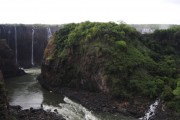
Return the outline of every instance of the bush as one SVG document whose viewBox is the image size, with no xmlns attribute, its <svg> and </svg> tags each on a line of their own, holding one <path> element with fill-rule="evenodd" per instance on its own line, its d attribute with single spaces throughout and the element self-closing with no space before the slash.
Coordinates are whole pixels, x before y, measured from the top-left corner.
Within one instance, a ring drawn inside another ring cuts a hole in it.
<svg viewBox="0 0 180 120">
<path fill-rule="evenodd" d="M 173 90 L 173 94 L 177 96 L 180 96 L 180 77 L 177 82 L 177 86 L 175 90 Z"/>
<path fill-rule="evenodd" d="M 164 88 L 162 95 L 163 99 L 167 101 L 171 100 L 173 97 L 174 96 L 172 92 L 172 88 L 166 85 Z"/>
<path fill-rule="evenodd" d="M 121 40 L 122 41 L 116 41 L 116 44 L 118 48 L 126 49 L 127 47 L 127 45 L 125 41 Z"/>
<path fill-rule="evenodd" d="M 180 96 L 177 96 L 175 97 L 170 101 L 167 102 L 167 106 L 171 109 L 179 113 L 180 113 Z"/>
</svg>

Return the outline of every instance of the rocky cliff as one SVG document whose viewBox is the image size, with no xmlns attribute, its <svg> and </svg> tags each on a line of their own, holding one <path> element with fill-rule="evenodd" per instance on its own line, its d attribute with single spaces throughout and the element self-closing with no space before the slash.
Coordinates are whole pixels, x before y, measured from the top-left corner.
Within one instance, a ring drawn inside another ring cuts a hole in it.
<svg viewBox="0 0 180 120">
<path fill-rule="evenodd" d="M 135 104 L 139 100 L 135 100 L 136 97 L 147 99 L 147 101 L 153 100 L 159 97 L 164 100 L 166 105 L 177 112 L 179 112 L 179 94 L 174 94 L 174 90 L 178 88 L 177 84 L 179 80 L 179 50 L 178 46 L 179 44 L 179 27 L 168 30 L 160 30 L 160 35 L 158 31 L 148 36 L 143 36 L 133 28 L 125 24 L 105 23 L 99 23 L 83 22 L 85 23 L 73 24 L 67 24 L 54 35 L 48 44 L 45 51 L 42 67 L 42 73 L 39 80 L 43 87 L 53 90 L 53 89 L 66 87 L 89 91 L 106 93 L 118 99 L 130 101 Z M 170 40 L 172 44 L 169 44 Z"/>
<path fill-rule="evenodd" d="M 4 39 L 8 40 L 6 41 L 7 43 L 13 51 L 13 52 L 15 56 L 15 60 L 17 65 L 25 68 L 33 66 L 37 66 L 41 65 L 41 63 L 43 55 L 44 50 L 47 44 L 48 40 L 53 33 L 59 29 L 59 26 L 53 25 L 55 26 L 49 25 L 25 25 L 21 24 L 15 25 L 10 25 L 6 24 L 4 25 L 0 25 L 0 39 Z"/>
<path fill-rule="evenodd" d="M 6 92 L 4 82 L 3 76 L 1 70 L 0 71 L 0 118 L 1 120 L 5 120 L 9 117 L 7 116 L 8 114 L 8 108 L 7 110 L 8 104 L 6 94 Z"/>
<path fill-rule="evenodd" d="M 25 74 L 24 73 L 24 71 L 20 69 L 19 68 L 16 64 L 15 59 L 13 52 L 12 48 L 11 50 L 10 48 L 7 44 L 5 39 L 0 39 L 0 69 L 2 72 L 5 78 L 6 77 L 11 77 L 21 75 Z"/>
</svg>

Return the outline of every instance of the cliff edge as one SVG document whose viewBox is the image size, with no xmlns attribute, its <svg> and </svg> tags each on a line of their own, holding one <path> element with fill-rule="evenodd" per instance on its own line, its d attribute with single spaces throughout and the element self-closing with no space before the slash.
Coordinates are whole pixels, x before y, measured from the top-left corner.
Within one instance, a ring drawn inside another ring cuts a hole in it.
<svg viewBox="0 0 180 120">
<path fill-rule="evenodd" d="M 39 78 L 39 81 L 43 87 L 52 90 L 65 88 L 63 87 L 79 90 L 84 90 L 97 93 L 100 92 L 111 96 L 114 98 L 122 100 L 126 100 L 130 103 L 134 103 L 135 105 L 136 98 L 141 98 L 145 99 L 149 102 L 159 97 L 168 107 L 173 109 L 179 113 L 179 94 L 174 94 L 173 90 L 177 89 L 177 84 L 179 80 L 179 47 L 177 47 L 179 43 L 178 35 L 179 28 L 173 28 L 168 31 L 164 30 L 155 31 L 155 33 L 147 35 L 142 35 L 133 28 L 126 24 L 104 23 L 100 23 L 82 22 L 84 23 L 74 24 L 74 23 L 65 25 L 51 38 L 45 50 L 43 62 L 41 68 L 42 72 Z M 174 37 L 170 38 L 170 36 L 176 36 L 177 38 Z M 124 108 L 130 107 L 130 104 Z M 147 105 L 143 106 L 147 108 Z"/>
</svg>

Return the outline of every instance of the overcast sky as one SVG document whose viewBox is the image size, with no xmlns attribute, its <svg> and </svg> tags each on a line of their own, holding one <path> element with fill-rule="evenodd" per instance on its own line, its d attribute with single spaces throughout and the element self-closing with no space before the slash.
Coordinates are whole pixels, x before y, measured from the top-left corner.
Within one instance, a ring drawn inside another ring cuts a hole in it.
<svg viewBox="0 0 180 120">
<path fill-rule="evenodd" d="M 180 0 L 0 0 L 0 23 L 17 23 L 32 24 L 36 23 L 47 24 L 60 24 L 73 22 L 92 21 L 106 22 L 111 21 L 117 22 L 118 21 L 123 21 L 129 24 L 180 24 Z"/>
</svg>

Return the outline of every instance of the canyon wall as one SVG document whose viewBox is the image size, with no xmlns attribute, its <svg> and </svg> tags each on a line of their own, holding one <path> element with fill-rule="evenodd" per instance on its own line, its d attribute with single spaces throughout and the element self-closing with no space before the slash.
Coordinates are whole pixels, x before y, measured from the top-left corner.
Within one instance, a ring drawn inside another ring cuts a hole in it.
<svg viewBox="0 0 180 120">
<path fill-rule="evenodd" d="M 0 39 L 0 69 L 2 72 L 5 78 L 8 77 L 10 77 L 22 75 L 24 74 L 24 71 L 20 69 L 19 68 L 16 64 L 15 59 L 13 52 L 13 51 L 7 44 L 5 39 Z"/>
<path fill-rule="evenodd" d="M 0 71 L 0 119 L 2 120 L 6 120 L 7 119 L 8 111 L 7 110 L 8 104 L 7 100 L 5 87 L 4 82 L 3 76 L 1 70 Z"/>
<path fill-rule="evenodd" d="M 52 35 L 56 31 L 59 29 L 59 26 L 55 25 L 25 25 L 21 24 L 15 25 L 3 24 L 5 25 L 0 25 L 0 39 L 6 39 L 6 42 L 10 47 L 12 49 L 15 56 L 15 60 L 17 65 L 21 67 L 26 68 L 34 66 L 40 66 L 43 55 L 44 50 L 48 42 L 48 40 Z"/>
</svg>

